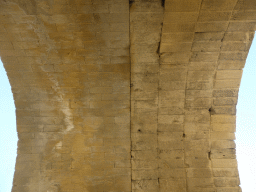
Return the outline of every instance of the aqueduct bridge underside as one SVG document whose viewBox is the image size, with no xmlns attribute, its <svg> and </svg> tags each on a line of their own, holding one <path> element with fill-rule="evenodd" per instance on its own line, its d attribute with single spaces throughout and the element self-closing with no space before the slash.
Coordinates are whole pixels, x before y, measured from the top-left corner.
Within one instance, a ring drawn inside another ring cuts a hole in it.
<svg viewBox="0 0 256 192">
<path fill-rule="evenodd" d="M 256 21 L 256 0 L 89 0 L 0 0 L 0 55 L 11 84 L 16 108 L 18 140 L 17 158 L 12 192 L 175 192 L 240 192 L 235 149 L 236 105 L 243 67 L 254 35 Z"/>
</svg>

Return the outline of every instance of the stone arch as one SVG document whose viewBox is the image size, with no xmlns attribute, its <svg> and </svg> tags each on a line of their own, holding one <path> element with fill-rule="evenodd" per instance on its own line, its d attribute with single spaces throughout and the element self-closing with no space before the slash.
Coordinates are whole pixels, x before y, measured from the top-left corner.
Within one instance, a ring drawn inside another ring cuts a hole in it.
<svg viewBox="0 0 256 192">
<path fill-rule="evenodd" d="M 31 191 L 35 192 L 52 191 L 181 191 L 240 191 L 234 143 L 236 101 L 243 68 L 255 29 L 255 13 L 256 3 L 252 0 L 223 0 L 219 1 L 195 0 L 188 2 L 184 0 L 149 1 L 139 0 L 132 1 L 110 0 L 102 1 L 94 0 L 60 1 L 56 0 L 32 1 L 0 0 L 0 34 L 1 45 L 0 54 L 10 80 L 15 100 L 19 141 L 15 176 L 12 191 Z"/>
</svg>

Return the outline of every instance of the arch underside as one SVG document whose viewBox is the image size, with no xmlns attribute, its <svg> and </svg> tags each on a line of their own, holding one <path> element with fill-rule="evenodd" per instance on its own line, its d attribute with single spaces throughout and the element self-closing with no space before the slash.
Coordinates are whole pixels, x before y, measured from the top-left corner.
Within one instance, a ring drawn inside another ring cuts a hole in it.
<svg viewBox="0 0 256 192">
<path fill-rule="evenodd" d="M 12 192 L 69 192 L 73 191 L 150 192 L 240 192 L 235 146 L 236 108 L 238 92 L 244 65 L 255 32 L 256 0 L 167 0 L 124 0 L 37 0 L 0 0 L 0 55 L 9 78 L 15 100 L 18 137 L 18 151 Z"/>
</svg>

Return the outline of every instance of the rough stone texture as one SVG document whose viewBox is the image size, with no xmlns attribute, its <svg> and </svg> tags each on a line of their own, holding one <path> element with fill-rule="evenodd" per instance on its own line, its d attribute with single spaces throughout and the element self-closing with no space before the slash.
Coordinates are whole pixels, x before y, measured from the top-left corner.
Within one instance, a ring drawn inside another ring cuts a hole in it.
<svg viewBox="0 0 256 192">
<path fill-rule="evenodd" d="M 19 138 L 17 159 L 12 192 L 132 192 L 240 192 L 234 139 L 235 139 L 236 106 L 242 71 L 256 28 L 256 0 L 99 0 L 0 0 L 0 55 L 11 84 L 16 106 L 17 128 Z"/>
</svg>

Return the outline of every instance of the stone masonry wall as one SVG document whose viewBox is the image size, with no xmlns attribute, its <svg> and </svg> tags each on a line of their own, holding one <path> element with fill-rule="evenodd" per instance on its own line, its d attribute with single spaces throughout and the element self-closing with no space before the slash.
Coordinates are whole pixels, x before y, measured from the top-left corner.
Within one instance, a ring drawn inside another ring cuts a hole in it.
<svg viewBox="0 0 256 192">
<path fill-rule="evenodd" d="M 236 105 L 243 67 L 254 35 L 256 20 L 256 1 L 251 0 L 82 0 L 0 0 L 0 55 L 12 86 L 16 109 L 18 140 L 18 151 L 12 192 L 154 192 L 241 192 L 235 151 Z"/>
</svg>

